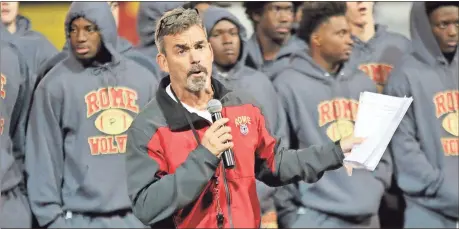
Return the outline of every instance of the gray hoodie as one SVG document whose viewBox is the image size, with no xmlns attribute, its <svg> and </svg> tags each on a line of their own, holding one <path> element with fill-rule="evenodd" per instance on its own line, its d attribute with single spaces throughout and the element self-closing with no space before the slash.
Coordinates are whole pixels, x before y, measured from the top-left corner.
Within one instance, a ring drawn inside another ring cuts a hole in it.
<svg viewBox="0 0 459 229">
<path fill-rule="evenodd" d="M 22 132 L 25 128 L 24 123 L 20 121 L 23 120 L 24 110 L 27 110 L 30 96 L 29 85 L 29 80 L 25 65 L 21 63 L 22 59 L 17 48 L 10 44 L 5 42 L 0 42 L 0 73 L 0 109 L 1 107 L 0 124 L 1 147 L 0 163 L 1 191 L 7 191 L 19 185 L 23 180 L 23 162 L 24 158 L 23 151 L 13 151 L 12 142 L 20 146 L 25 134 Z"/>
<path fill-rule="evenodd" d="M 229 20 L 238 27 L 241 40 L 241 52 L 237 64 L 228 72 L 220 72 L 215 65 L 213 77 L 220 81 L 223 85 L 231 90 L 243 90 L 247 92 L 256 99 L 256 100 L 263 108 L 271 130 L 275 131 L 278 136 L 288 143 L 288 127 L 286 115 L 274 88 L 271 82 L 263 73 L 249 67 L 245 66 L 245 60 L 247 56 L 247 46 L 244 38 L 246 33 L 244 26 L 239 21 L 236 17 L 227 10 L 219 7 L 209 7 L 203 15 L 203 22 L 209 36 L 215 24 L 224 19 Z M 263 213 L 269 210 L 273 210 L 274 206 L 270 197 L 274 194 L 275 189 L 257 181 L 257 189 Z"/>
<path fill-rule="evenodd" d="M 393 67 L 402 59 L 403 55 L 411 53 L 411 42 L 403 36 L 399 34 L 387 31 L 387 26 L 381 25 L 375 25 L 375 34 L 369 41 L 365 42 L 354 36 L 353 35 L 354 46 L 351 58 L 354 61 L 358 63 L 358 68 L 361 70 L 376 83 L 377 83 L 378 91 L 381 92 Z"/>
<path fill-rule="evenodd" d="M 158 82 L 162 78 L 168 75 L 160 69 L 156 62 L 156 57 L 158 53 L 158 50 L 155 44 L 155 35 L 156 21 L 166 12 L 175 8 L 183 6 L 187 2 L 140 2 L 139 8 L 137 16 L 137 29 L 138 35 L 140 39 L 140 44 L 135 48 L 139 51 L 148 57 L 155 67 L 155 74 L 158 78 Z"/>
<path fill-rule="evenodd" d="M 323 143 L 331 140 L 336 141 L 343 137 L 352 133 L 358 107 L 359 94 L 365 91 L 376 92 L 376 86 L 364 73 L 359 71 L 351 64 L 345 64 L 336 76 L 332 76 L 316 64 L 306 50 L 299 50 L 291 56 L 291 65 L 282 72 L 273 83 L 280 97 L 290 119 L 292 131 L 297 136 L 300 148 Z M 320 212 L 337 216 L 352 218 L 360 218 L 377 214 L 381 198 L 384 192 L 390 185 L 392 171 L 390 155 L 386 152 L 375 171 L 357 170 L 353 172 L 352 176 L 348 176 L 344 168 L 325 173 L 321 180 L 313 184 L 299 183 L 299 192 L 302 205 Z"/>
<path fill-rule="evenodd" d="M 396 96 L 412 96 L 414 100 L 394 135 L 390 144 L 393 154 L 397 181 L 407 199 L 430 210 L 458 220 L 459 185 L 458 180 L 459 168 L 458 153 L 458 115 L 459 109 L 458 58 L 459 53 L 457 49 L 452 64 L 448 63 L 441 51 L 432 33 L 431 28 L 425 9 L 424 2 L 414 2 L 411 14 L 411 36 L 413 44 L 413 53 L 405 58 L 394 70 L 385 89 L 385 93 Z"/>
<path fill-rule="evenodd" d="M 51 227 L 87 227 L 92 219 L 84 217 L 80 223 L 63 217 L 68 211 L 81 215 L 87 215 L 91 213 L 108 214 L 131 209 L 131 202 L 128 197 L 127 191 L 124 154 L 126 149 L 127 136 L 125 132 L 136 115 L 153 97 L 157 89 L 157 82 L 151 73 L 133 61 L 126 58 L 115 51 L 117 40 L 116 30 L 105 29 L 114 26 L 114 20 L 107 20 L 110 11 L 105 2 L 73 2 L 65 21 L 67 39 L 69 39 L 69 26 L 74 19 L 81 16 L 96 24 L 101 31 L 102 43 L 111 55 L 112 61 L 103 65 L 94 63 L 89 66 L 83 66 L 70 51 L 66 59 L 56 65 L 39 84 L 35 92 L 27 129 L 26 166 L 29 177 L 28 184 L 29 198 L 32 210 L 41 226 L 51 224 Z M 142 226 L 138 220 L 132 227 Z M 124 225 L 111 225 L 111 227 L 121 227 Z"/>
<path fill-rule="evenodd" d="M 291 54 L 298 50 L 303 50 L 301 49 L 307 48 L 307 44 L 296 36 L 297 35 L 292 34 L 290 38 L 284 46 L 282 46 L 279 52 L 276 56 L 274 60 L 269 61 L 265 61 L 263 57 L 262 51 L 257 39 L 255 32 L 247 43 L 248 52 L 248 56 L 246 61 L 246 65 L 250 67 L 254 68 L 264 73 L 273 82 L 280 72 L 289 64 L 288 61 Z"/>
</svg>

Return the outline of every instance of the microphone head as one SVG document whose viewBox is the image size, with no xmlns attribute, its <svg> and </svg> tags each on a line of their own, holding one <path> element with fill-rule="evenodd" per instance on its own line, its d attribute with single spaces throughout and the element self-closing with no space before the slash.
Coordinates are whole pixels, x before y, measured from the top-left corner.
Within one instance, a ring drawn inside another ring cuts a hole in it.
<svg viewBox="0 0 459 229">
<path fill-rule="evenodd" d="M 222 110 L 222 105 L 220 101 L 216 99 L 211 99 L 208 103 L 207 105 L 207 109 L 211 114 L 215 113 L 223 111 Z"/>
</svg>

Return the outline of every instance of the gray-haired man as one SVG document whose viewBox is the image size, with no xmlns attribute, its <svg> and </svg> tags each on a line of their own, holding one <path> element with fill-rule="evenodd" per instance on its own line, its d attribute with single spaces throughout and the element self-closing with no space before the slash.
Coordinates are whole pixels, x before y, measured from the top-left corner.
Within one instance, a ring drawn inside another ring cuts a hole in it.
<svg viewBox="0 0 459 229">
<path fill-rule="evenodd" d="M 128 131 L 128 136 L 126 156 L 129 195 L 133 203 L 134 214 L 145 224 L 151 225 L 165 223 L 157 227 L 199 228 L 218 227 L 256 228 L 260 226 L 260 208 L 256 192 L 255 177 L 271 186 L 278 186 L 300 180 L 316 182 L 326 170 L 335 169 L 342 165 L 343 153 L 349 152 L 352 146 L 363 141 L 353 137 L 337 142 L 295 151 L 286 149 L 284 143 L 270 133 L 261 108 L 257 107 L 245 93 L 228 90 L 212 76 L 213 51 L 207 40 L 207 34 L 200 18 L 195 10 L 178 8 L 166 13 L 157 23 L 156 32 L 156 44 L 160 53 L 157 57 L 157 61 L 162 70 L 170 74 L 161 81 L 156 97 L 137 115 Z M 208 103 L 212 98 L 220 100 L 223 105 L 222 112 L 224 118 L 212 123 L 211 115 L 206 109 Z M 220 162 L 220 154 L 229 148 L 233 149 L 236 166 L 232 169 L 225 169 Z"/>
</svg>

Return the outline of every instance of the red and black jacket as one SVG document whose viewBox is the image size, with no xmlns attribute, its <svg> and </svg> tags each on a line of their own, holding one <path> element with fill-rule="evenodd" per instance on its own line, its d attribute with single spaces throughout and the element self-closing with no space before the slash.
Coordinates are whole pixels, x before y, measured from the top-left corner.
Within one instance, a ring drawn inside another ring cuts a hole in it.
<svg viewBox="0 0 459 229">
<path fill-rule="evenodd" d="M 145 225 L 157 225 L 172 220 L 174 224 L 168 224 L 180 228 L 197 228 L 236 227 L 255 228 L 260 226 L 260 208 L 256 192 L 255 179 L 258 179 L 271 186 L 278 186 L 301 180 L 308 182 L 316 182 L 326 170 L 342 167 L 343 153 L 338 145 L 332 142 L 326 145 L 297 150 L 288 150 L 266 127 L 266 122 L 261 109 L 255 105 L 256 103 L 244 93 L 226 90 L 217 80 L 212 79 L 215 99 L 219 99 L 223 105 L 222 115 L 230 119 L 227 125 L 231 127 L 234 145 L 233 149 L 236 165 L 235 169 L 224 169 L 220 160 L 198 142 L 211 123 L 194 113 L 190 113 L 168 95 L 164 89 L 170 84 L 170 77 L 165 77 L 161 82 L 157 95 L 138 115 L 129 129 L 126 154 L 127 158 L 128 191 L 133 204 L 134 213 Z M 192 128 L 196 129 L 196 138 Z"/>
</svg>

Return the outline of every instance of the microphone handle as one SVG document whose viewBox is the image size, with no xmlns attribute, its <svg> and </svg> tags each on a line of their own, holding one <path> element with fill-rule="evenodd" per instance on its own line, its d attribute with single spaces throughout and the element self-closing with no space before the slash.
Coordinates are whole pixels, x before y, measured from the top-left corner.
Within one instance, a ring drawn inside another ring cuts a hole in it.
<svg viewBox="0 0 459 229">
<path fill-rule="evenodd" d="M 234 154 L 231 148 L 227 150 L 225 150 L 222 154 L 222 158 L 225 169 L 231 169 L 235 167 Z M 213 123 L 214 122 L 222 118 L 222 116 L 221 112 L 211 113 L 212 119 Z"/>
</svg>

